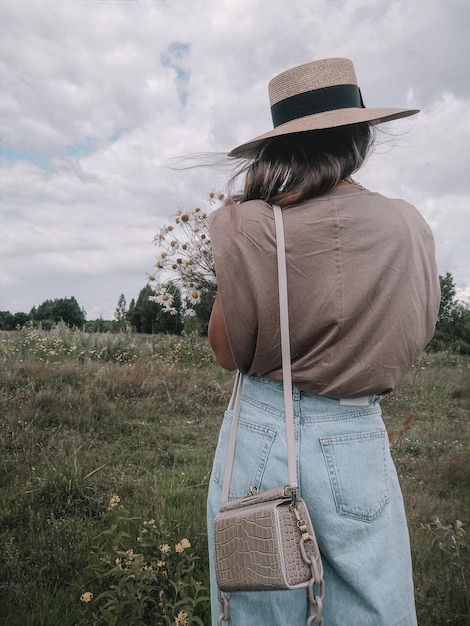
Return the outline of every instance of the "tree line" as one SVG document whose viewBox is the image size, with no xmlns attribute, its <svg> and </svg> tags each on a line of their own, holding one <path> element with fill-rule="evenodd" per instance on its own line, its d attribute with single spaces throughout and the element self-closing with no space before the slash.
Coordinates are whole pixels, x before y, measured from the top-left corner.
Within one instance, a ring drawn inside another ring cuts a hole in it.
<svg viewBox="0 0 470 626">
<path fill-rule="evenodd" d="M 14 313 L 7 311 L 0 311 L 0 330 L 14 330 L 27 326 L 39 327 L 45 330 L 49 330 L 58 323 L 63 323 L 72 328 L 82 329 L 88 332 L 120 332 L 125 330 L 145 334 L 156 334 L 163 333 L 180 335 L 184 329 L 196 330 L 202 335 L 207 335 L 208 324 L 216 289 L 208 289 L 201 293 L 201 301 L 193 307 L 196 313 L 195 317 L 185 318 L 183 311 L 181 294 L 179 288 L 173 285 L 170 289 L 174 297 L 174 307 L 177 313 L 173 315 L 168 313 L 157 303 L 149 299 L 154 293 L 150 285 L 146 285 L 140 292 L 137 299 L 132 299 L 128 307 L 124 293 L 119 297 L 113 320 L 105 320 L 101 318 L 87 321 L 86 312 L 79 304 L 75 297 L 47 300 L 37 307 L 33 307 L 29 313 L 22 312 Z"/>
<path fill-rule="evenodd" d="M 163 333 L 179 335 L 185 329 L 196 330 L 202 335 L 206 335 L 216 287 L 201 292 L 201 301 L 194 306 L 196 317 L 184 317 L 181 293 L 176 284 L 169 287 L 174 298 L 173 307 L 175 314 L 169 314 L 157 303 L 148 299 L 154 293 L 150 285 L 146 285 L 140 292 L 136 300 L 132 299 L 128 307 L 124 294 L 119 297 L 113 320 L 98 319 L 91 321 L 86 321 L 86 313 L 74 297 L 51 300 L 47 300 L 37 307 L 33 307 L 29 313 L 11 313 L 7 311 L 0 311 L 0 330 L 13 330 L 29 325 L 49 329 L 59 322 L 91 332 L 119 332 L 124 330 L 147 334 L 156 334 Z M 464 354 L 470 354 L 470 310 L 469 306 L 457 300 L 455 283 L 452 276 L 449 272 L 439 277 L 441 288 L 441 300 L 435 333 L 427 349 L 431 351 L 451 350 Z"/>
<path fill-rule="evenodd" d="M 63 322 L 71 327 L 83 328 L 86 321 L 86 315 L 85 311 L 78 303 L 74 296 L 70 298 L 64 298 L 52 300 L 47 300 L 37 307 L 33 307 L 29 313 L 19 312 L 14 314 L 7 311 L 0 311 L 0 330 L 14 330 L 25 326 L 29 324 L 37 326 L 41 324 L 42 328 L 47 330 L 59 322 Z"/>
</svg>

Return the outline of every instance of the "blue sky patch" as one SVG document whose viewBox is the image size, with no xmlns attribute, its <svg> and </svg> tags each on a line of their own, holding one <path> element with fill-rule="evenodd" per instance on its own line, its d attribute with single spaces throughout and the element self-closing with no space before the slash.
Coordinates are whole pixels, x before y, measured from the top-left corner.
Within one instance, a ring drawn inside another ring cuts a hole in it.
<svg viewBox="0 0 470 626">
<path fill-rule="evenodd" d="M 172 68 L 176 73 L 176 84 L 180 102 L 184 105 L 186 104 L 188 96 L 187 84 L 189 80 L 189 72 L 183 67 L 185 59 L 187 58 L 190 52 L 190 46 L 191 45 L 179 42 L 173 42 L 168 48 L 167 50 L 160 55 L 161 62 L 163 66 Z"/>
<path fill-rule="evenodd" d="M 48 169 L 45 160 L 32 153 L 14 150 L 5 146 L 5 145 L 0 142 L 0 159 L 10 161 L 27 161 L 32 163 L 44 169 Z"/>
</svg>

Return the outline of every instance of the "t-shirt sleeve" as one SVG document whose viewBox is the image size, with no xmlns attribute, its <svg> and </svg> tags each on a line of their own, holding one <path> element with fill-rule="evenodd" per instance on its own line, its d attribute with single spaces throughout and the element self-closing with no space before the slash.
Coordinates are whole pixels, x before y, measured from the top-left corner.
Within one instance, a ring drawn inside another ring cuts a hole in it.
<svg viewBox="0 0 470 626">
<path fill-rule="evenodd" d="M 254 202 L 241 205 L 230 205 L 222 207 L 214 212 L 209 219 L 211 242 L 215 262 L 218 290 L 221 299 L 227 333 L 235 363 L 240 371 L 245 374 L 263 374 L 278 366 L 278 338 L 271 332 L 264 338 L 259 326 L 259 308 L 264 307 L 264 312 L 270 307 L 277 322 L 269 326 L 275 328 L 279 327 L 277 300 L 277 273 L 272 271 L 276 264 L 274 226 L 272 210 L 267 204 L 254 212 Z"/>
</svg>

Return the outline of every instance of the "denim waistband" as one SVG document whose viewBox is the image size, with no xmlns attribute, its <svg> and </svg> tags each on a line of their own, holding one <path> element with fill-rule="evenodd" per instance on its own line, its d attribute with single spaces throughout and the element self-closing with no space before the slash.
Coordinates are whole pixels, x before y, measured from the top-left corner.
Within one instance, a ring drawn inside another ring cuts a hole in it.
<svg viewBox="0 0 470 626">
<path fill-rule="evenodd" d="M 333 409 L 335 413 L 341 410 L 339 406 L 350 407 L 360 407 L 375 406 L 380 398 L 375 395 L 366 396 L 358 398 L 333 398 L 325 396 L 316 396 L 303 391 L 293 385 L 292 392 L 294 402 L 299 402 L 326 411 Z M 266 403 L 273 406 L 278 407 L 281 400 L 283 401 L 284 388 L 282 381 L 277 381 L 254 375 L 244 376 L 243 391 L 243 395 Z"/>
</svg>

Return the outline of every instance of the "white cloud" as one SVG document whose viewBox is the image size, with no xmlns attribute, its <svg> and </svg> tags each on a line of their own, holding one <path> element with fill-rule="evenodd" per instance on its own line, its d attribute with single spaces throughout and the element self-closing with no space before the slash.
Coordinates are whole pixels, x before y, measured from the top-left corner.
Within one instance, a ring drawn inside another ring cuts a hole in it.
<svg viewBox="0 0 470 626">
<path fill-rule="evenodd" d="M 440 272 L 452 271 L 460 290 L 470 289 L 470 254 L 463 238 L 469 224 L 468 140 L 468 73 L 470 12 L 466 3 L 417 0 L 197 0 L 121 0 L 71 0 L 60 4 L 52 0 L 5 0 L 0 6 L 0 36 L 2 41 L 0 107 L 2 169 L 0 310 L 27 310 L 46 299 L 74 295 L 91 317 L 112 317 L 119 295 L 124 292 L 128 300 L 137 296 L 154 261 L 153 235 L 179 205 L 189 209 L 202 202 L 210 188 L 220 189 L 225 177 L 210 169 L 175 171 L 167 167 L 168 158 L 195 152 L 227 150 L 271 127 L 267 93 L 267 80 L 287 67 L 325 56 L 345 56 L 354 59 L 366 106 L 411 106 L 423 109 L 418 117 L 395 124 L 390 149 L 383 143 L 358 177 L 366 185 L 394 196 L 401 195 L 418 206 L 435 230 Z"/>
</svg>

